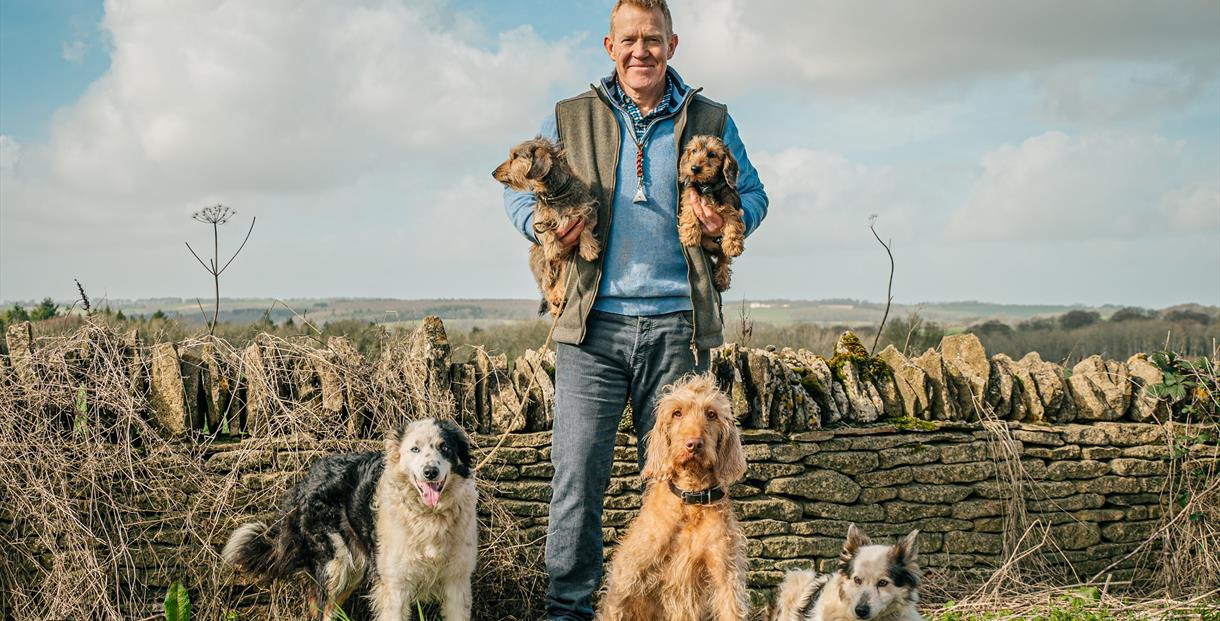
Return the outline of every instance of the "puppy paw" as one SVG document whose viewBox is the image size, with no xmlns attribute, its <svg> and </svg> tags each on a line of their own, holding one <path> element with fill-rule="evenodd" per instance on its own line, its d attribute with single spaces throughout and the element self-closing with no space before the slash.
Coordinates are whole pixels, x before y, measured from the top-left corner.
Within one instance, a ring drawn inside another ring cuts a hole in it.
<svg viewBox="0 0 1220 621">
<path fill-rule="evenodd" d="M 596 260 L 600 254 L 601 250 L 600 244 L 589 230 L 588 229 L 580 236 L 579 253 L 580 257 L 585 260 L 590 262 Z"/>
<path fill-rule="evenodd" d="M 726 235 L 722 239 L 721 247 L 725 255 L 732 257 L 740 256 L 744 250 L 744 240 L 739 236 L 730 236 Z"/>
</svg>

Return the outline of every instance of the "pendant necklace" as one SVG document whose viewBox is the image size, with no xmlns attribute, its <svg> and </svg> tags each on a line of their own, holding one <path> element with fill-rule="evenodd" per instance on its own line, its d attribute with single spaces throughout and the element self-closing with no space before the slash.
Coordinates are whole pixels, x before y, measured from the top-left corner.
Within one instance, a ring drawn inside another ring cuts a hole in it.
<svg viewBox="0 0 1220 621">
<path fill-rule="evenodd" d="M 644 203 L 648 201 L 644 191 L 644 179 L 643 156 L 645 143 L 637 142 L 636 170 L 637 176 L 637 189 L 633 199 L 633 203 Z"/>
</svg>

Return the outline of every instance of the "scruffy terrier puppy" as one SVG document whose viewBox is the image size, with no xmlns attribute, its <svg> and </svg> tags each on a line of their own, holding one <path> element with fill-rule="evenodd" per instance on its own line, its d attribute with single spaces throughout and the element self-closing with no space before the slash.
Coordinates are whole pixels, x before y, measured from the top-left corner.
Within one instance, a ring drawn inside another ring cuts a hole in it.
<svg viewBox="0 0 1220 621">
<path fill-rule="evenodd" d="M 780 587 L 774 611 L 768 618 L 774 621 L 925 621 L 916 608 L 921 573 L 917 563 L 917 529 L 892 546 L 874 545 L 853 523 L 849 528 L 836 572 L 818 575 L 814 570 L 789 571 Z"/>
<path fill-rule="evenodd" d="M 688 247 L 702 246 L 714 262 L 713 284 L 718 291 L 725 291 L 730 287 L 731 272 L 730 268 L 731 258 L 740 256 L 744 249 L 745 226 L 740 212 L 741 204 L 737 190 L 738 164 L 722 140 L 709 134 L 692 138 L 684 150 L 679 163 L 679 180 L 683 188 L 679 216 L 679 234 L 681 243 Z M 694 210 L 692 192 L 702 196 L 725 222 L 720 239 L 703 234 L 701 223 Z"/>
<path fill-rule="evenodd" d="M 640 511 L 615 552 L 598 621 L 745 621 L 749 609 L 745 585 L 746 565 L 745 538 L 738 523 L 728 492 L 730 486 L 744 476 L 747 466 L 728 398 L 717 387 L 713 376 L 691 375 L 666 388 L 656 410 L 656 423 L 647 437 L 646 462 L 641 477 L 648 482 Z"/>
<path fill-rule="evenodd" d="M 520 143 L 511 149 L 508 159 L 495 169 L 493 177 L 513 190 L 534 193 L 537 197 L 534 212 L 533 228 L 540 243 L 530 248 L 530 267 L 553 316 L 560 313 L 565 298 L 567 261 L 574 248 L 562 248 L 558 242 L 556 232 L 575 219 L 584 217 L 585 223 L 579 241 L 578 248 L 579 256 L 587 261 L 595 261 L 601 252 L 601 246 L 594 234 L 597 222 L 596 201 L 589 186 L 575 174 L 559 146 L 549 140 L 540 137 Z"/>
</svg>

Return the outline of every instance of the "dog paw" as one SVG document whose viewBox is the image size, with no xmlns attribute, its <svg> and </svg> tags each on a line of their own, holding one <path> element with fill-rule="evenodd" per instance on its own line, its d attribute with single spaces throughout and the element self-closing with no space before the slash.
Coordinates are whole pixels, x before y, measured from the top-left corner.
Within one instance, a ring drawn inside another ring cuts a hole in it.
<svg viewBox="0 0 1220 621">
<path fill-rule="evenodd" d="M 740 256 L 744 251 L 744 241 L 741 239 L 736 237 L 732 238 L 726 237 L 722 240 L 722 250 L 727 256 L 734 257 Z"/>
<path fill-rule="evenodd" d="M 601 248 L 599 243 L 591 235 L 587 238 L 582 235 L 579 248 L 579 254 L 581 258 L 587 261 L 595 261 L 600 254 Z"/>
</svg>

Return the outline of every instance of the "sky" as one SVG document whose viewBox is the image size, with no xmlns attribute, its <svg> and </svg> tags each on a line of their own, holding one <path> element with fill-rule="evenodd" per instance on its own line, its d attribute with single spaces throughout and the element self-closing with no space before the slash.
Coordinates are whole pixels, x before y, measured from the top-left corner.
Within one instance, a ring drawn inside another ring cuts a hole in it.
<svg viewBox="0 0 1220 621">
<path fill-rule="evenodd" d="M 78 278 L 93 298 L 210 297 L 212 282 L 184 245 L 210 252 L 211 228 L 190 218 L 194 211 L 220 202 L 238 212 L 220 231 L 222 262 L 257 218 L 249 243 L 221 279 L 223 297 L 529 298 L 537 295 L 527 267 L 527 243 L 508 223 L 492 171 L 515 143 L 533 136 L 556 100 L 577 94 L 613 69 L 601 45 L 612 1 L 528 0 L 228 0 L 0 0 L 0 300 L 73 299 Z M 973 0 L 673 0 L 671 4 L 679 44 L 670 65 L 708 97 L 727 104 L 770 196 L 770 213 L 735 262 L 729 300 L 850 298 L 884 301 L 890 261 L 867 227 L 870 215 L 895 255 L 894 300 L 900 303 L 965 300 L 1005 303 L 1165 306 L 1189 302 L 1220 305 L 1220 3 L 1215 0 L 1032 0 L 984 2 Z"/>
</svg>

